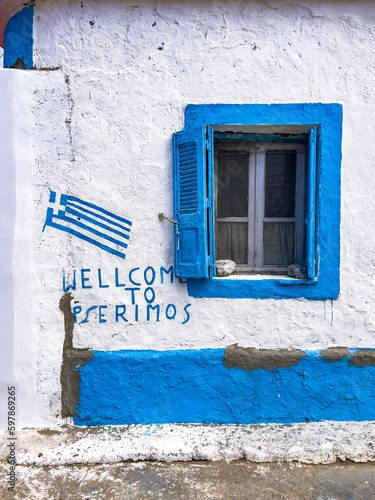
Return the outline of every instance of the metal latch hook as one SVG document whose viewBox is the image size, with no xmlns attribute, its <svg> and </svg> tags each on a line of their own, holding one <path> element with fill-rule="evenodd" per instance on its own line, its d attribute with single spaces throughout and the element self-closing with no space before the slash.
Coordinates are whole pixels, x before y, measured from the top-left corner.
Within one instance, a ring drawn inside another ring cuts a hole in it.
<svg viewBox="0 0 375 500">
<path fill-rule="evenodd" d="M 175 225 L 175 227 L 177 238 L 177 250 L 179 250 L 179 236 L 180 234 L 178 228 L 178 221 L 172 218 L 166 216 L 162 213 L 159 213 L 158 216 L 160 221 L 165 220 L 167 220 L 171 222 Z"/>
</svg>

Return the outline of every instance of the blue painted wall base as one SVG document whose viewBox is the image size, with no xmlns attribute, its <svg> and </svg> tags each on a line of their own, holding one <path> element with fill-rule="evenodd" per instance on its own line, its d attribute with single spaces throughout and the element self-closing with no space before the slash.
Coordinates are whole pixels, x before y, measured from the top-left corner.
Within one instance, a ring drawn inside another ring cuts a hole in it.
<svg viewBox="0 0 375 500">
<path fill-rule="evenodd" d="M 80 371 L 80 400 L 78 406 L 78 414 L 74 419 L 75 424 L 84 425 L 154 424 L 171 423 L 231 424 L 290 423 L 327 420 L 342 421 L 375 420 L 375 366 L 352 366 L 351 357 L 335 362 L 329 362 L 321 358 L 319 351 L 308 351 L 296 366 L 275 369 L 270 371 L 263 369 L 248 371 L 224 366 L 224 349 L 196 350 L 94 352 L 94 356 Z M 351 356 L 357 350 L 350 350 Z"/>
</svg>

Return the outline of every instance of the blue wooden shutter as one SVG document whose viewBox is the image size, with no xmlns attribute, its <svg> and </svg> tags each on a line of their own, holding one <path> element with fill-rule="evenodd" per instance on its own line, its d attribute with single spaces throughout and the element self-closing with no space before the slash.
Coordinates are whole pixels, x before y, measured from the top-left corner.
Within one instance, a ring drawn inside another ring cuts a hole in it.
<svg viewBox="0 0 375 500">
<path fill-rule="evenodd" d="M 316 145 L 317 139 L 317 128 L 310 129 L 308 148 L 308 186 L 307 209 L 306 226 L 307 224 L 307 270 L 309 279 L 314 279 L 316 275 L 315 242 L 316 231 L 315 216 L 316 194 L 316 153 L 317 149 Z"/>
<path fill-rule="evenodd" d="M 175 218 L 178 223 L 176 227 L 175 249 L 176 263 L 176 275 L 182 278 L 209 278 L 209 270 L 208 230 L 207 175 L 207 152 L 206 131 L 205 127 L 199 127 L 178 132 L 173 135 L 175 206 Z"/>
</svg>

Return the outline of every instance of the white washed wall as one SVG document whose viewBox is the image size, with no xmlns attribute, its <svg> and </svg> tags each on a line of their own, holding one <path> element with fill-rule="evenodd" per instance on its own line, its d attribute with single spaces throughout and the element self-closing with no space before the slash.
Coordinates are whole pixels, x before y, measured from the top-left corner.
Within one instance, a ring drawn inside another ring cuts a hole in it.
<svg viewBox="0 0 375 500">
<path fill-rule="evenodd" d="M 375 88 L 373 60 L 375 9 L 372 2 L 217 2 L 208 2 L 46 1 L 36 2 L 34 21 L 34 63 L 39 72 L 29 72 L 23 100 L 28 111 L 32 149 L 27 185 L 16 184 L 20 204 L 22 193 L 30 193 L 29 218 L 16 221 L 20 237 L 30 236 L 32 251 L 28 261 L 35 275 L 24 280 L 22 268 L 14 264 L 14 276 L 22 285 L 14 293 L 16 319 L 22 317 L 26 297 L 32 295 L 28 316 L 32 330 L 36 324 L 35 337 L 30 337 L 36 362 L 29 371 L 37 374 L 29 389 L 34 398 L 34 426 L 59 422 L 61 353 L 64 337 L 64 321 L 58 305 L 62 294 L 62 272 L 91 268 L 91 289 L 73 291 L 74 298 L 84 310 L 94 305 L 106 305 L 106 323 L 99 323 L 96 310 L 86 323 L 74 326 L 74 346 L 102 350 L 137 349 L 178 349 L 223 347 L 236 343 L 245 347 L 318 349 L 332 346 L 375 347 L 374 285 L 375 235 L 374 172 L 375 144 L 371 137 L 375 124 Z M 183 110 L 188 103 L 298 103 L 303 102 L 342 102 L 344 113 L 342 178 L 341 295 L 337 301 L 200 299 L 188 297 L 185 284 L 160 282 L 159 268 L 173 265 L 173 225 L 158 220 L 158 213 L 173 214 L 171 134 L 183 127 Z M 133 227 L 125 261 L 69 235 L 48 227 L 42 233 L 50 189 L 80 197 L 133 221 Z M 114 305 L 126 303 L 132 312 L 130 293 L 115 287 L 114 268 L 128 285 L 128 270 L 140 267 L 139 321 L 115 322 Z M 160 322 L 146 320 L 143 272 L 150 265 L 157 270 L 155 302 L 161 305 Z M 30 341 L 28 330 L 16 324 L 17 351 Z M 177 306 L 176 320 L 167 320 L 164 309 L 171 303 Z M 21 424 L 29 425 L 28 408 L 32 399 L 22 407 Z M 98 288 L 97 272 L 99 267 L 108 288 Z M 183 325 L 185 304 L 189 304 L 190 320 Z M 21 120 L 24 110 L 15 105 L 15 119 Z M 23 168 L 19 158 L 18 172 Z"/>
</svg>

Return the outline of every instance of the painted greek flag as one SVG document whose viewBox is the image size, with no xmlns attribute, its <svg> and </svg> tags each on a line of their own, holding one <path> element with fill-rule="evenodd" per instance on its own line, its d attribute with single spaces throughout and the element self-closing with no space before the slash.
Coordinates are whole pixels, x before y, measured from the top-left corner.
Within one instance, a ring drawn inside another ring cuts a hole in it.
<svg viewBox="0 0 375 500">
<path fill-rule="evenodd" d="M 47 226 L 69 233 L 121 258 L 125 259 L 126 255 L 123 250 L 127 248 L 132 222 L 124 218 L 114 214 L 98 206 L 73 196 L 62 194 L 57 202 L 56 192 L 50 190 L 49 207 L 47 208 L 46 219 L 43 229 Z"/>
</svg>

